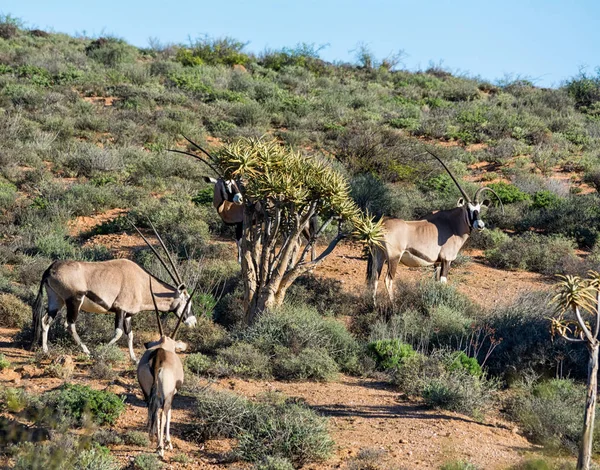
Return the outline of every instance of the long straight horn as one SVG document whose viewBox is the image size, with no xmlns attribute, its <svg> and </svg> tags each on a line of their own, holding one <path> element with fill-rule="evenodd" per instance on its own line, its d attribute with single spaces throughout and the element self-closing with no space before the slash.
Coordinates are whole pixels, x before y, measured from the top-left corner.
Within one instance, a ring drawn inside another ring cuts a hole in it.
<svg viewBox="0 0 600 470">
<path fill-rule="evenodd" d="M 487 187 L 480 187 L 475 194 L 474 198 L 477 204 L 479 201 L 479 194 L 486 190 L 489 191 L 495 195 L 499 202 L 502 210 L 503 215 L 504 213 L 504 209 L 502 201 L 498 194 L 491 188 Z"/>
<path fill-rule="evenodd" d="M 177 267 L 172 258 L 165 244 L 152 223 L 148 217 L 149 223 L 167 256 L 167 257 L 174 272 L 177 277 L 177 281 L 179 285 L 183 284 L 181 276 L 178 271 Z"/>
<path fill-rule="evenodd" d="M 457 180 L 446 165 L 438 156 L 433 153 L 428 149 L 426 149 L 427 153 L 428 153 L 439 161 L 456 185 L 466 200 L 466 201 L 471 202 L 470 198 L 460 185 Z"/>
<path fill-rule="evenodd" d="M 156 315 L 160 336 L 163 337 L 164 335 L 162 324 L 160 320 L 160 316 L 153 290 L 152 276 L 149 276 L 150 282 L 150 290 L 153 303 Z"/>
<path fill-rule="evenodd" d="M 190 152 L 178 150 L 176 149 L 167 149 L 167 151 L 171 152 L 178 153 L 194 157 L 195 158 L 205 164 L 213 170 L 219 177 L 223 177 L 223 176 L 220 171 L 217 170 L 217 168 L 203 158 Z"/>
<path fill-rule="evenodd" d="M 175 327 L 170 337 L 174 340 L 176 336 L 178 330 L 180 326 L 183 319 L 184 313 L 186 312 L 188 307 L 191 302 L 194 295 L 199 285 L 199 282 L 197 282 L 191 294 L 188 299 Z"/>
<path fill-rule="evenodd" d="M 148 240 L 131 220 L 129 220 L 130 223 L 137 232 L 143 239 L 147 245 L 152 251 L 157 258 L 165 269 L 175 284 L 180 284 L 180 283 L 169 269 L 167 265 L 155 248 L 152 246 Z"/>
<path fill-rule="evenodd" d="M 209 153 L 197 144 L 190 139 L 184 135 L 183 134 L 184 139 L 185 139 L 194 146 L 198 149 L 214 162 L 216 162 L 216 159 Z"/>
</svg>

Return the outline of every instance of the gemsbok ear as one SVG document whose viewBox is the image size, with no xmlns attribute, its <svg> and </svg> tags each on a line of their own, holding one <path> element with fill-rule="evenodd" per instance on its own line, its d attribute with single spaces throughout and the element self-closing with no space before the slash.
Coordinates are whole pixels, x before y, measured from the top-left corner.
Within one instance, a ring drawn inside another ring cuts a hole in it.
<svg viewBox="0 0 600 470">
<path fill-rule="evenodd" d="M 175 347 L 176 351 L 182 352 L 186 350 L 187 348 L 187 343 L 186 343 L 182 341 L 176 341 L 175 343 Z"/>
<path fill-rule="evenodd" d="M 457 203 L 457 207 L 461 207 L 464 206 L 465 202 L 464 198 L 460 197 Z"/>
<path fill-rule="evenodd" d="M 203 178 L 205 182 L 215 184 L 217 183 L 217 179 L 208 176 L 204 176 Z"/>
<path fill-rule="evenodd" d="M 492 202 L 488 199 L 486 199 L 480 204 L 485 207 L 489 207 L 491 203 Z"/>
<path fill-rule="evenodd" d="M 183 292 L 186 288 L 186 287 L 185 283 L 181 283 L 177 288 L 177 289 L 179 292 Z"/>
</svg>

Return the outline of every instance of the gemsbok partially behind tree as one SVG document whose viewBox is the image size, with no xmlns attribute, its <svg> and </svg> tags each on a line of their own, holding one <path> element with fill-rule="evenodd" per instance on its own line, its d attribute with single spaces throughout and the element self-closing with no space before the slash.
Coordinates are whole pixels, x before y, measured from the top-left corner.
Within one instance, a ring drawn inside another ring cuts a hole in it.
<svg viewBox="0 0 600 470">
<path fill-rule="evenodd" d="M 226 225 L 235 226 L 235 236 L 238 254 L 238 262 L 241 262 L 241 244 L 243 232 L 244 208 L 244 199 L 240 190 L 240 183 L 234 179 L 228 179 L 224 178 L 215 166 L 205 159 L 190 152 L 183 151 L 172 149 L 170 151 L 191 156 L 201 161 L 211 168 L 220 177 L 216 178 L 208 176 L 204 177 L 205 182 L 210 183 L 214 185 L 213 196 L 213 205 L 221 219 Z M 317 232 L 318 224 L 318 217 L 314 216 L 309 220 L 309 224 L 302 232 L 303 237 L 309 242 Z M 184 136 L 187 141 L 201 151 L 211 160 L 214 158 L 205 150 L 191 140 Z M 316 259 L 316 249 L 314 243 L 311 247 L 311 260 Z"/>
<path fill-rule="evenodd" d="M 481 187 L 476 191 L 473 200 L 468 196 L 444 162 L 428 150 L 427 152 L 439 161 L 456 185 L 463 196 L 458 200 L 457 207 L 432 213 L 421 220 L 409 221 L 393 218 L 386 218 L 383 222 L 384 235 L 382 242 L 371 247 L 367 265 L 367 278 L 375 305 L 378 282 L 383 266 L 387 263 L 388 267 L 385 282 L 390 301 L 393 301 L 393 282 L 399 262 L 410 267 L 421 267 L 434 265 L 436 269 L 436 280 L 443 283 L 447 282 L 449 268 L 473 230 L 483 231 L 485 225 L 481 218 L 481 207 L 488 207 L 491 202 L 487 199 L 480 201 L 479 196 L 484 191 L 491 191 L 503 205 L 499 197 L 490 187 Z"/>
<path fill-rule="evenodd" d="M 125 258 L 98 262 L 85 262 L 64 260 L 54 261 L 43 274 L 38 293 L 33 306 L 33 325 L 34 335 L 32 347 L 36 346 L 42 338 L 43 352 L 48 352 L 48 332 L 51 324 L 64 305 L 67 310 L 66 325 L 75 341 L 82 349 L 85 354 L 91 354 L 77 333 L 75 323 L 81 310 L 93 313 L 106 313 L 110 312 L 115 314 L 115 335 L 108 344 L 115 344 L 125 331 L 128 338 L 129 355 L 133 361 L 137 360 L 133 347 L 132 316 L 142 311 L 152 311 L 154 303 L 146 280 L 150 274 L 136 263 Z M 158 309 L 162 312 L 173 312 L 189 326 L 194 326 L 197 320 L 191 311 L 190 297 L 174 262 L 161 238 L 151 223 L 155 234 L 167 255 L 172 271 L 168 267 L 164 260 L 141 232 L 134 226 L 159 260 L 175 284 L 174 286 L 155 277 Z M 49 302 L 45 313 L 43 305 L 43 292 L 45 288 Z"/>
<path fill-rule="evenodd" d="M 157 450 L 161 457 L 164 456 L 165 438 L 168 449 L 173 450 L 170 435 L 171 407 L 175 395 L 183 383 L 184 379 L 184 371 L 181 361 L 175 351 L 183 351 L 188 347 L 185 343 L 175 340 L 181 321 L 180 317 L 171 335 L 165 335 L 160 319 L 159 310 L 154 295 L 153 280 L 150 276 L 150 291 L 154 304 L 160 337 L 157 341 L 146 343 L 146 350 L 141 359 L 137 369 L 138 381 L 143 392 L 145 400 L 148 406 L 148 430 L 151 441 L 155 436 L 157 440 Z M 190 302 L 196 289 L 195 287 L 186 305 L 186 309 Z"/>
</svg>

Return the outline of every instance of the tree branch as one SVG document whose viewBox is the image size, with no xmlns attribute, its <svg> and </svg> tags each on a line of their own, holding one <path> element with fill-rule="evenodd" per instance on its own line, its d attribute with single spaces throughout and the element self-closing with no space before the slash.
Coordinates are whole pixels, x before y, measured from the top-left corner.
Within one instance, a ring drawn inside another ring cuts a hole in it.
<svg viewBox="0 0 600 470">
<path fill-rule="evenodd" d="M 321 234 L 328 225 L 333 221 L 334 217 L 330 217 L 329 219 L 325 221 L 316 233 L 312 235 L 310 239 L 304 249 L 299 259 L 299 264 L 303 263 L 309 249 L 315 244 L 316 240 Z"/>
<path fill-rule="evenodd" d="M 594 338 L 589 330 L 585 324 L 582 317 L 578 306 L 574 306 L 574 311 L 577 318 L 578 323 L 584 334 L 586 338 L 589 343 L 593 343 L 595 338 Z"/>
</svg>

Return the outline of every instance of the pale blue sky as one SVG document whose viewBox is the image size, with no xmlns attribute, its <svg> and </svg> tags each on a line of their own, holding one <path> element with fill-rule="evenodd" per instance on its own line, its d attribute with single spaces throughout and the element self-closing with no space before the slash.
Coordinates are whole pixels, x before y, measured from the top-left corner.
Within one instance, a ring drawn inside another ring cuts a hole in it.
<svg viewBox="0 0 600 470">
<path fill-rule="evenodd" d="M 433 0 L 412 1 L 384 0 L 359 1 L 355 0 L 285 1 L 266 0 L 246 1 L 215 1 L 97 0 L 92 2 L 69 0 L 1 0 L 0 12 L 22 18 L 28 26 L 68 33 L 85 32 L 92 37 L 107 33 L 121 37 L 138 46 L 147 46 L 149 37 L 155 37 L 164 43 L 186 43 L 188 38 L 207 34 L 213 37 L 230 36 L 249 43 L 247 50 L 258 53 L 266 48 L 279 48 L 303 42 L 330 45 L 320 53 L 325 60 L 353 61 L 356 45 L 361 42 L 368 45 L 378 59 L 400 49 L 406 52 L 405 67 L 411 70 L 426 68 L 430 62 L 439 63 L 452 70 L 495 80 L 509 74 L 532 78 L 539 86 L 557 86 L 565 79 L 576 74 L 581 66 L 588 66 L 589 71 L 600 65 L 600 54 L 596 46 L 600 45 L 600 2 L 592 0 L 573 1 L 507 0 L 502 2 Z"/>
</svg>

